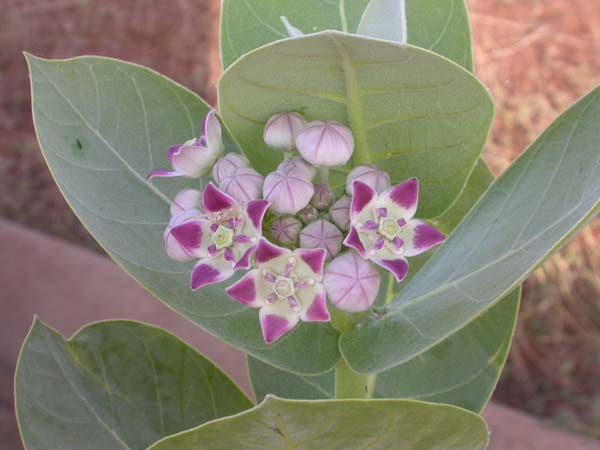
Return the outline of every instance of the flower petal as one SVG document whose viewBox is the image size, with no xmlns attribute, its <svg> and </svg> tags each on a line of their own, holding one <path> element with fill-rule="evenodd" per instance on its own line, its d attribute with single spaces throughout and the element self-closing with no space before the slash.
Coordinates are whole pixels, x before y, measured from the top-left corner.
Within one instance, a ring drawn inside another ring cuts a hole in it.
<svg viewBox="0 0 600 450">
<path fill-rule="evenodd" d="M 322 278 L 323 274 L 324 263 L 327 255 L 326 250 L 322 248 L 316 249 L 296 249 L 294 252 L 301 260 L 305 262 L 312 271 L 316 277 L 320 280 Z"/>
<path fill-rule="evenodd" d="M 183 144 L 179 144 L 171 146 L 170 146 L 167 151 L 167 157 L 171 165 L 173 164 L 173 158 L 176 153 L 185 145 Z"/>
<path fill-rule="evenodd" d="M 354 219 L 377 198 L 377 194 L 375 190 L 368 185 L 360 181 L 357 180 L 353 182 L 353 193 L 350 211 L 350 215 L 351 219 Z"/>
<path fill-rule="evenodd" d="M 291 253 L 290 250 L 279 247 L 271 243 L 265 238 L 261 238 L 255 253 L 255 260 L 256 264 L 261 265 L 267 263 L 272 260 L 283 255 Z"/>
<path fill-rule="evenodd" d="M 418 255 L 442 243 L 445 239 L 444 235 L 434 227 L 420 220 L 410 220 L 403 229 L 402 238 L 404 242 L 404 256 L 410 257 Z"/>
<path fill-rule="evenodd" d="M 257 247 L 255 246 L 251 246 L 253 247 L 248 248 L 244 254 L 242 256 L 236 263 L 233 270 L 248 269 L 251 267 L 251 262 L 250 260 L 252 255 L 255 251 Z"/>
<path fill-rule="evenodd" d="M 147 175 L 146 180 L 149 181 L 154 178 L 161 177 L 175 177 L 184 176 L 184 174 L 180 172 L 174 171 L 169 171 L 165 169 L 157 169 Z"/>
<path fill-rule="evenodd" d="M 318 284 L 310 300 L 302 305 L 303 309 L 301 315 L 301 320 L 307 322 L 328 322 L 332 319 L 327 308 L 326 295 L 325 290 L 321 284 Z"/>
<path fill-rule="evenodd" d="M 192 290 L 196 290 L 207 285 L 221 282 L 227 280 L 233 275 L 234 271 L 231 263 L 227 261 L 221 256 L 210 259 L 202 259 L 193 268 L 190 279 L 190 286 Z"/>
<path fill-rule="evenodd" d="M 264 307 L 260 309 L 259 318 L 262 330 L 264 341 L 269 344 L 277 340 L 286 333 L 294 328 L 299 320 L 299 315 L 282 316 L 268 313 L 270 308 Z"/>
<path fill-rule="evenodd" d="M 223 210 L 228 209 L 236 205 L 237 201 L 217 188 L 212 182 L 209 182 L 203 192 L 203 203 L 204 211 L 211 213 L 217 213 Z"/>
<path fill-rule="evenodd" d="M 367 252 L 363 244 L 360 239 L 359 234 L 355 227 L 353 225 L 350 230 L 343 243 L 348 247 L 355 249 L 361 257 L 366 258 L 367 256 Z"/>
<path fill-rule="evenodd" d="M 245 208 L 247 214 L 253 225 L 257 231 L 262 231 L 262 224 L 265 213 L 270 203 L 266 200 L 255 200 L 246 204 Z"/>
<path fill-rule="evenodd" d="M 381 194 L 379 198 L 379 204 L 384 207 L 392 208 L 391 214 L 397 217 L 401 217 L 407 220 L 411 219 L 414 215 L 417 209 L 418 204 L 419 186 L 419 182 L 417 178 L 412 178 L 390 188 Z"/>
<path fill-rule="evenodd" d="M 384 268 L 394 275 L 397 282 L 401 282 L 405 278 L 408 273 L 409 267 L 408 261 L 403 257 L 391 260 L 374 258 L 373 262 Z"/>
<path fill-rule="evenodd" d="M 193 209 L 198 210 L 202 209 L 202 192 L 195 189 L 186 189 L 179 192 L 176 196 L 173 202 L 170 207 L 171 216 L 174 216 L 182 212 Z"/>
<path fill-rule="evenodd" d="M 217 118 L 214 110 L 211 110 L 205 117 L 202 128 L 202 133 L 206 138 L 207 146 L 212 152 L 221 153 L 223 149 L 222 137 L 222 133 L 221 126 Z"/>
<path fill-rule="evenodd" d="M 259 307 L 263 306 L 263 303 L 257 294 L 257 278 L 260 277 L 260 270 L 252 270 L 245 275 L 245 276 L 225 290 L 227 294 L 233 299 L 246 306 L 251 307 Z"/>
</svg>

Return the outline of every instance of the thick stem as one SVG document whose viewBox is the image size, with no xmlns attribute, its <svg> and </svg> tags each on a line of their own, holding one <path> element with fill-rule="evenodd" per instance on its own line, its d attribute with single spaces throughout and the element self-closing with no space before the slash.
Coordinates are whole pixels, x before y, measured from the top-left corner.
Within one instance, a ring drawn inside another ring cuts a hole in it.
<svg viewBox="0 0 600 450">
<path fill-rule="evenodd" d="M 352 370 L 342 358 L 335 370 L 335 399 L 363 399 L 372 397 L 372 389 L 370 376 L 357 373 Z"/>
<path fill-rule="evenodd" d="M 320 166 L 322 167 L 318 167 L 318 181 L 322 183 L 327 184 L 329 176 L 329 169 L 328 167 L 324 167 Z"/>
</svg>

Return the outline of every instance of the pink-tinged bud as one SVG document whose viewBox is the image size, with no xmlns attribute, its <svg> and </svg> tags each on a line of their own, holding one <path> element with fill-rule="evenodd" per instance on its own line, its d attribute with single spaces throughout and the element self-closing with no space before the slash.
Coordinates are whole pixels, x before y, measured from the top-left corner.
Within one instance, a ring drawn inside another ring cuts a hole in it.
<svg viewBox="0 0 600 450">
<path fill-rule="evenodd" d="M 331 220 L 343 231 L 347 231 L 350 227 L 350 208 L 351 200 L 349 196 L 343 196 L 335 202 L 330 210 Z"/>
<path fill-rule="evenodd" d="M 213 167 L 212 172 L 213 178 L 217 184 L 220 184 L 223 178 L 229 175 L 237 169 L 250 166 L 248 159 L 244 156 L 240 154 L 234 153 L 229 153 L 218 160 Z"/>
<path fill-rule="evenodd" d="M 349 195 L 353 195 L 353 182 L 358 180 L 374 189 L 378 194 L 390 187 L 390 178 L 388 174 L 380 170 L 376 166 L 370 165 L 362 165 L 354 168 L 348 175 L 346 183 L 346 191 Z"/>
<path fill-rule="evenodd" d="M 312 205 L 308 205 L 308 206 L 300 211 L 297 215 L 298 218 L 305 224 L 309 224 L 315 222 L 318 218 L 319 217 L 317 209 L 313 206 Z"/>
<path fill-rule="evenodd" d="M 202 211 L 202 192 L 198 190 L 194 189 L 187 189 L 179 192 L 176 196 L 170 208 L 171 217 L 172 216 L 188 210 L 195 210 Z"/>
<path fill-rule="evenodd" d="M 202 243 L 203 234 L 204 230 L 201 213 L 196 210 L 187 210 L 173 216 L 163 234 L 166 254 L 172 259 L 181 262 L 187 262 L 202 257 L 204 253 Z"/>
<path fill-rule="evenodd" d="M 333 195 L 326 183 L 318 183 L 314 185 L 315 192 L 311 201 L 312 205 L 319 209 L 323 210 L 328 208 L 331 203 L 333 199 Z"/>
<path fill-rule="evenodd" d="M 281 162 L 277 168 L 277 171 L 283 173 L 287 174 L 292 173 L 305 178 L 309 180 L 312 180 L 316 174 L 316 168 L 312 166 L 305 162 L 302 158 L 298 157 L 294 157 L 292 158 L 288 158 Z"/>
<path fill-rule="evenodd" d="M 296 139 L 299 134 L 307 125 L 307 121 L 299 114 L 290 112 L 273 115 L 267 122 L 264 129 L 263 138 L 266 144 L 271 148 L 286 151 L 291 151 L 295 146 Z"/>
<path fill-rule="evenodd" d="M 270 208 L 277 213 L 286 214 L 295 214 L 308 205 L 314 193 L 314 187 L 310 181 L 294 172 L 284 173 L 277 171 L 268 175 L 264 181 L 263 192 L 263 198 L 270 202 Z"/>
<path fill-rule="evenodd" d="M 248 202 L 260 198 L 262 191 L 264 179 L 258 172 L 251 168 L 247 167 L 243 167 L 236 169 L 227 176 L 223 177 L 219 186 L 222 191 L 240 202 Z"/>
<path fill-rule="evenodd" d="M 378 293 L 381 280 L 379 273 L 368 261 L 363 259 L 353 252 L 348 252 L 336 258 L 328 264 L 325 270 L 324 278 L 323 282 L 330 302 L 337 308 L 344 311 L 354 313 L 368 310 L 374 303 Z"/>
<path fill-rule="evenodd" d="M 325 220 L 321 219 L 306 226 L 300 234 L 300 247 L 309 249 L 322 248 L 327 251 L 327 260 L 329 260 L 336 256 L 341 250 L 343 238 L 342 234 L 336 226 Z"/>
<path fill-rule="evenodd" d="M 331 121 L 326 122 L 320 121 L 316 121 L 308 124 L 307 128 L 301 132 L 296 140 L 296 145 L 302 157 L 314 166 L 321 166 L 328 167 L 344 165 L 352 156 L 354 149 L 354 141 L 351 130 L 337 122 Z"/>
<path fill-rule="evenodd" d="M 302 226 L 301 222 L 293 216 L 284 216 L 274 219 L 271 223 L 270 230 L 272 238 L 276 243 L 285 247 L 295 247 L 298 241 L 298 240 Z"/>
</svg>

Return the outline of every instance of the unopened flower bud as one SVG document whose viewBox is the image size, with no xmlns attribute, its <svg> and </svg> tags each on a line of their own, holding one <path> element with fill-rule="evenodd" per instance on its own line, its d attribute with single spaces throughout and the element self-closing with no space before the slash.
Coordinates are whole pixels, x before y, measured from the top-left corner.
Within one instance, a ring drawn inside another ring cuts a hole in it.
<svg viewBox="0 0 600 450">
<path fill-rule="evenodd" d="M 329 207 L 333 199 L 333 196 L 327 184 L 323 183 L 318 183 L 314 185 L 315 192 L 311 201 L 312 205 L 319 209 L 323 210 Z"/>
<path fill-rule="evenodd" d="M 318 213 L 317 209 L 313 206 L 309 205 L 303 209 L 299 212 L 298 211 L 297 217 L 305 224 L 309 224 L 317 220 L 318 218 Z"/>
<path fill-rule="evenodd" d="M 244 167 L 249 167 L 249 163 L 248 159 L 244 156 L 240 154 L 234 153 L 229 153 L 218 160 L 213 167 L 212 172 L 213 178 L 217 184 L 220 184 L 223 178 L 229 175 L 237 169 Z"/>
<path fill-rule="evenodd" d="M 275 242 L 276 243 L 285 247 L 294 247 L 298 241 L 298 239 L 302 226 L 301 222 L 293 216 L 283 216 L 275 219 L 271 222 L 270 229 L 271 235 Z"/>
<path fill-rule="evenodd" d="M 277 171 L 286 174 L 293 173 L 299 176 L 301 176 L 309 180 L 312 180 L 316 174 L 316 168 L 312 166 L 305 162 L 302 158 L 298 157 L 294 157 L 292 158 L 288 158 L 281 162 L 277 168 Z"/>
<path fill-rule="evenodd" d="M 286 174 L 279 171 L 275 171 L 268 175 L 265 179 L 263 189 L 263 198 L 270 202 L 270 208 L 277 213 L 286 214 L 295 214 L 308 205 L 314 193 L 314 188 L 311 182 L 305 178 L 292 172 Z"/>
<path fill-rule="evenodd" d="M 291 151 L 295 146 L 295 142 L 298 135 L 306 126 L 307 122 L 299 113 L 288 112 L 272 116 L 267 122 L 264 129 L 263 138 L 266 144 L 271 148 L 286 151 Z"/>
<path fill-rule="evenodd" d="M 353 195 L 353 182 L 357 180 L 366 184 L 379 193 L 380 193 L 390 187 L 390 178 L 388 174 L 380 170 L 375 165 L 362 165 L 354 168 L 348 175 L 346 183 L 346 191 L 349 195 Z"/>
<path fill-rule="evenodd" d="M 163 234 L 166 254 L 172 259 L 181 262 L 187 262 L 203 256 L 202 250 L 201 241 L 203 232 L 202 225 L 202 216 L 200 212 L 196 210 L 188 210 L 173 216 Z"/>
<path fill-rule="evenodd" d="M 327 251 L 327 260 L 329 260 L 338 254 L 341 250 L 343 238 L 342 234 L 336 226 L 322 218 L 306 226 L 300 233 L 300 246 L 307 249 L 322 248 Z"/>
<path fill-rule="evenodd" d="M 343 231 L 347 231 L 350 227 L 350 208 L 351 200 L 349 196 L 343 196 L 335 202 L 330 210 L 331 220 Z"/>
<path fill-rule="evenodd" d="M 227 176 L 223 177 L 219 186 L 221 190 L 240 202 L 248 202 L 260 198 L 263 186 L 264 180 L 263 176 L 253 169 L 248 167 L 241 167 L 228 174 Z"/>
<path fill-rule="evenodd" d="M 181 213 L 181 212 L 194 209 L 200 211 L 202 210 L 202 192 L 198 190 L 194 189 L 187 189 L 179 192 L 171 205 L 170 210 L 171 216 Z"/>
<path fill-rule="evenodd" d="M 363 259 L 353 252 L 348 252 L 336 258 L 326 266 L 323 283 L 325 287 L 329 300 L 335 307 L 341 310 L 354 313 L 368 310 L 374 303 L 380 287 L 381 278 L 377 270 L 371 265 L 369 261 Z"/>
<path fill-rule="evenodd" d="M 331 121 L 326 122 L 320 121 L 316 121 L 308 124 L 307 128 L 301 132 L 296 140 L 296 145 L 302 157 L 307 161 L 315 166 L 322 166 L 327 167 L 344 165 L 351 157 L 354 150 L 354 141 L 351 130 L 337 122 Z"/>
</svg>

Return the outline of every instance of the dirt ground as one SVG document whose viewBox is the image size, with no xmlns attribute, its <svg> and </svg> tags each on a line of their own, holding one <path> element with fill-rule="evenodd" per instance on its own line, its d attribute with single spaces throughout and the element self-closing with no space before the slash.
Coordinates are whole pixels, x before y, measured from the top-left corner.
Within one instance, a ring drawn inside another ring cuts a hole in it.
<svg viewBox="0 0 600 450">
<path fill-rule="evenodd" d="M 217 59 L 216 34 L 217 0 L 3 0 L 0 25 L 0 216 L 99 251 L 97 246 L 67 208 L 41 159 L 33 133 L 30 114 L 28 79 L 22 49 L 46 57 L 64 57 L 82 54 L 100 54 L 129 60 L 152 67 L 212 100 Z M 491 90 L 497 102 L 497 118 L 485 156 L 496 172 L 500 171 L 566 107 L 600 82 L 600 4 L 595 0 L 467 0 L 473 25 L 478 75 Z M 498 400 L 549 419 L 559 424 L 600 438 L 600 314 L 600 224 L 597 219 L 578 239 L 549 261 L 527 281 L 515 340 L 504 376 L 494 397 Z"/>
</svg>

